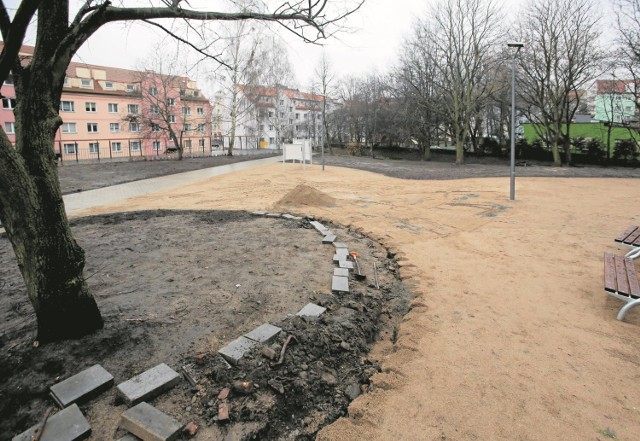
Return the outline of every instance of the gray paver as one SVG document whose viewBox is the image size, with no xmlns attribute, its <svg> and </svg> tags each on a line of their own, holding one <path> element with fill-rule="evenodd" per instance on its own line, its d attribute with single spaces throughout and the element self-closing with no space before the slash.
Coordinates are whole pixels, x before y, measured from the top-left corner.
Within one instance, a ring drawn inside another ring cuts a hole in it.
<svg viewBox="0 0 640 441">
<path fill-rule="evenodd" d="M 291 220 L 302 220 L 302 217 L 297 216 L 289 214 L 283 214 L 282 217 Z"/>
<path fill-rule="evenodd" d="M 283 216 L 282 215 L 281 213 L 270 212 L 265 215 L 268 217 L 278 218 Z"/>
<path fill-rule="evenodd" d="M 336 276 L 334 275 L 332 278 L 332 291 L 340 292 L 344 292 L 348 293 L 349 292 L 349 288 L 348 277 Z"/>
<path fill-rule="evenodd" d="M 91 433 L 91 429 L 88 422 L 76 404 L 73 404 L 48 418 L 41 436 L 40 441 L 73 441 L 86 439 Z M 12 438 L 12 441 L 31 441 L 33 436 L 40 426 L 40 422 L 24 432 Z"/>
<path fill-rule="evenodd" d="M 349 269 L 345 268 L 334 268 L 334 276 L 348 277 L 349 275 Z"/>
<path fill-rule="evenodd" d="M 313 303 L 309 303 L 303 307 L 296 315 L 300 316 L 313 317 L 318 317 L 327 310 L 325 308 Z"/>
<path fill-rule="evenodd" d="M 221 356 L 232 365 L 237 365 L 240 359 L 250 350 L 256 345 L 256 342 L 245 337 L 241 336 L 224 347 L 218 351 Z"/>
<path fill-rule="evenodd" d="M 322 242 L 324 244 L 329 244 L 334 243 L 334 241 L 338 238 L 334 235 L 332 234 L 328 234 L 324 236 Z"/>
<path fill-rule="evenodd" d="M 98 364 L 97 364 L 57 384 L 53 385 L 50 389 L 52 397 L 60 407 L 64 408 L 76 402 L 91 398 L 106 390 L 112 386 L 113 382 L 113 376 Z"/>
<path fill-rule="evenodd" d="M 283 329 L 268 323 L 266 323 L 246 334 L 244 336 L 249 339 L 261 343 L 268 343 L 272 341 Z"/>
<path fill-rule="evenodd" d="M 319 222 L 315 221 L 311 221 L 310 224 L 319 232 L 325 234 L 328 230 L 326 227 Z"/>
<path fill-rule="evenodd" d="M 353 262 L 345 260 L 339 260 L 338 263 L 340 268 L 353 269 L 354 267 Z"/>
<path fill-rule="evenodd" d="M 162 363 L 117 386 L 118 394 L 122 396 L 129 406 L 134 405 L 142 401 L 148 400 L 173 387 L 180 379 L 180 375 L 164 363 Z"/>
<path fill-rule="evenodd" d="M 344 262 L 346 262 L 348 257 L 346 256 L 348 255 L 340 254 L 334 254 L 333 258 L 333 262 L 339 263 Z"/>
<path fill-rule="evenodd" d="M 337 248 L 336 247 L 335 254 L 339 255 L 348 256 L 349 254 L 349 252 L 347 248 Z"/>
<path fill-rule="evenodd" d="M 333 242 L 334 247 L 337 249 L 346 249 L 348 248 L 346 244 L 342 242 Z"/>
<path fill-rule="evenodd" d="M 121 417 L 120 427 L 130 432 L 136 436 L 146 441 L 169 441 L 177 438 L 183 426 L 180 422 L 167 415 L 145 402 L 142 402 L 123 413 Z"/>
<path fill-rule="evenodd" d="M 263 216 L 267 214 L 267 212 L 263 211 L 255 211 L 251 213 L 254 215 L 259 216 Z"/>
</svg>

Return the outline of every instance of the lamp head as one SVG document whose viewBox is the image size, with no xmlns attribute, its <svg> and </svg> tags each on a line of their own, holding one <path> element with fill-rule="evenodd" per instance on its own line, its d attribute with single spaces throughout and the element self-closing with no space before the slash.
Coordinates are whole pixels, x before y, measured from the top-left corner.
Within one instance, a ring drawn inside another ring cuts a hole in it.
<svg viewBox="0 0 640 441">
<path fill-rule="evenodd" d="M 524 47 L 524 43 L 520 42 L 510 42 L 506 44 L 508 45 L 506 46 L 514 48 L 520 48 Z"/>
</svg>

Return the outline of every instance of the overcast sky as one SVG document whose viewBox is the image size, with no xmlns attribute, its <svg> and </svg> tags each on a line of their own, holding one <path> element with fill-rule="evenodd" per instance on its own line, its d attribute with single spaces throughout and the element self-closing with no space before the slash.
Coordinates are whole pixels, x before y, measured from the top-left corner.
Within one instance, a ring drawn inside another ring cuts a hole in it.
<svg viewBox="0 0 640 441">
<path fill-rule="evenodd" d="M 338 76 L 357 75 L 373 71 L 383 72 L 396 62 L 397 54 L 404 37 L 408 36 L 412 26 L 417 18 L 423 16 L 432 0 L 366 0 L 362 8 L 349 18 L 346 24 L 348 29 L 338 35 L 323 43 L 324 47 L 303 43 L 282 29 L 278 31 L 288 46 L 290 59 L 293 64 L 298 87 L 305 89 L 309 87 L 315 67 L 324 49 L 327 54 Z M 76 59 L 87 63 L 134 69 L 140 67 L 142 62 L 166 36 L 161 31 L 144 24 L 129 24 L 115 23 L 103 27 L 79 50 Z M 210 79 L 211 65 L 201 65 L 192 70 L 189 75 L 198 81 L 200 87 L 207 91 L 214 89 Z M 210 8 L 227 3 L 229 0 L 191 0 L 191 4 L 196 6 L 200 3 Z M 513 14 L 520 1 L 504 0 L 506 13 Z M 596 4 L 605 6 L 599 10 L 604 15 L 609 9 L 609 0 L 596 0 Z M 6 7 L 11 8 L 18 4 L 18 0 L 5 0 Z M 33 45 L 35 35 L 30 33 L 25 42 Z M 78 5 L 81 0 L 70 0 Z M 131 1 L 122 1 L 128 7 Z M 277 0 L 267 0 L 273 3 Z"/>
</svg>

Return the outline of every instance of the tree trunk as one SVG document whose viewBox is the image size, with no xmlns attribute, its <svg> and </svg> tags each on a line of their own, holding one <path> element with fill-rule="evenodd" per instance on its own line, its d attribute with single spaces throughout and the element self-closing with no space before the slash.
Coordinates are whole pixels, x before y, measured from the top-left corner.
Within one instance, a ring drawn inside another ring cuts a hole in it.
<svg viewBox="0 0 640 441">
<path fill-rule="evenodd" d="M 16 125 L 16 147 L 14 151 L 3 132 L 0 149 L 0 214 L 14 251 L 19 268 L 23 276 L 29 298 L 35 310 L 38 328 L 37 339 L 42 342 L 81 337 L 103 327 L 103 321 L 95 301 L 83 276 L 85 261 L 84 252 L 73 238 L 63 203 L 54 156 L 54 135 L 62 121 L 56 112 L 59 104 L 52 96 L 54 88 L 46 75 L 33 75 L 32 80 L 23 85 L 15 111 Z"/>
<path fill-rule="evenodd" d="M 463 165 L 464 163 L 464 141 L 458 133 L 458 136 L 456 136 L 456 159 L 455 164 L 458 165 Z"/>
<path fill-rule="evenodd" d="M 560 152 L 559 153 L 558 141 L 555 137 L 552 143 L 552 148 L 553 160 L 554 164 L 553 165 L 558 167 L 562 166 L 562 162 Z"/>
</svg>

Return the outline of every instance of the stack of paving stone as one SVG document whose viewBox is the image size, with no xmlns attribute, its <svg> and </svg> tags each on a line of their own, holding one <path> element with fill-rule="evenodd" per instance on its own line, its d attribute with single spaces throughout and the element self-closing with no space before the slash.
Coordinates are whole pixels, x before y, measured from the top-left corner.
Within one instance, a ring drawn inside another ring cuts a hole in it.
<svg viewBox="0 0 640 441">
<path fill-rule="evenodd" d="M 41 423 L 14 437 L 12 441 L 31 441 L 37 432 L 41 430 L 40 441 L 73 441 L 85 439 L 91 434 L 90 425 L 80 410 L 77 403 L 86 402 L 112 387 L 115 378 L 100 365 L 95 365 L 51 387 L 50 394 L 53 400 L 63 409 L 47 419 L 43 428 Z M 120 426 L 134 435 L 144 440 L 168 441 L 176 438 L 184 425 L 145 402 L 170 389 L 180 381 L 180 375 L 165 364 L 161 364 L 117 386 L 117 392 L 129 406 L 133 406 L 122 414 Z M 124 439 L 135 439 L 128 435 Z"/>
</svg>

